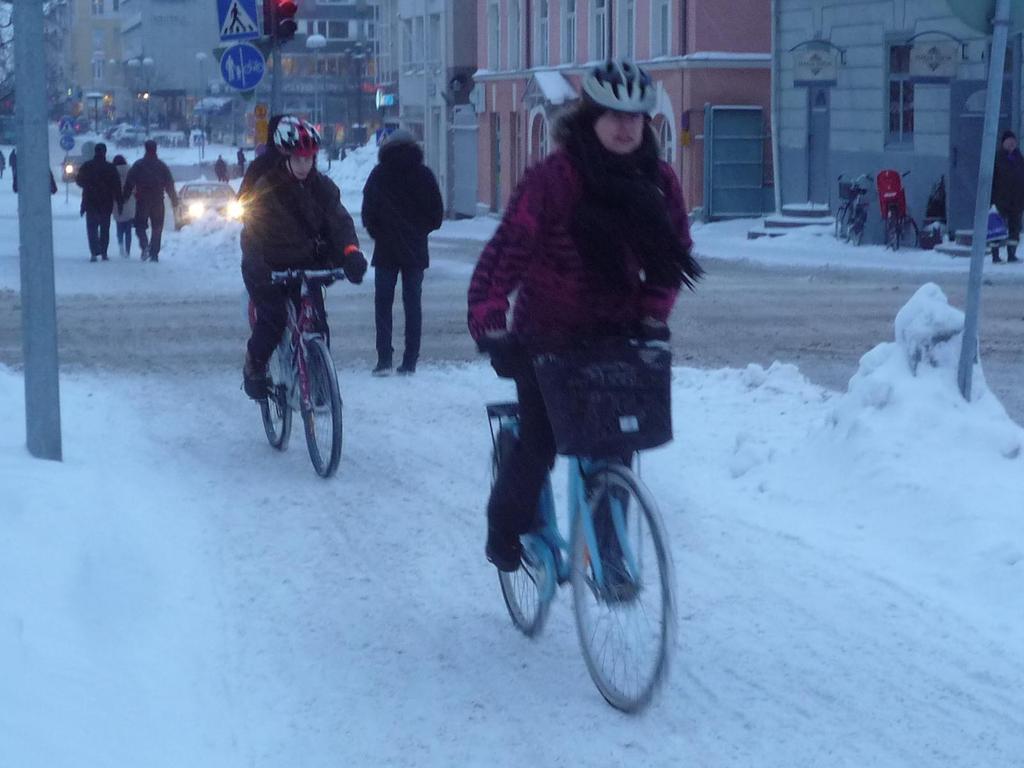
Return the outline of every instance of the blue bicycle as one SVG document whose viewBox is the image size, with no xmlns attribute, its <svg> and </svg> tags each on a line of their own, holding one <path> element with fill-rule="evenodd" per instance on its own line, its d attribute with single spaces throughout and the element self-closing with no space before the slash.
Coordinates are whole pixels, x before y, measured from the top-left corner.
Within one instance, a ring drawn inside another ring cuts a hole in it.
<svg viewBox="0 0 1024 768">
<path fill-rule="evenodd" d="M 568 361 L 587 393 L 580 398 L 579 387 L 569 386 L 576 407 L 567 407 L 566 398 L 550 394 L 540 366 L 565 361 L 551 357 L 535 364 L 561 454 L 573 447 L 558 436 L 583 413 L 590 413 L 591 436 L 584 441 L 593 443 L 595 436 L 607 445 L 613 431 L 625 436 L 626 457 L 597 458 L 569 455 L 568 539 L 560 532 L 550 477 L 542 489 L 535 530 L 523 536 L 523 564 L 516 572 L 499 572 L 500 587 L 513 624 L 529 638 L 539 635 L 559 585 L 571 583 L 578 636 L 586 665 L 595 685 L 611 706 L 626 712 L 638 712 L 648 705 L 667 673 L 675 628 L 672 567 L 663 525 L 653 497 L 629 465 L 631 450 L 644 445 L 642 434 L 646 421 L 664 421 L 667 403 L 656 417 L 644 403 L 650 394 L 634 387 L 637 371 L 619 361 L 579 365 L 578 361 Z M 516 448 L 519 430 L 518 403 L 500 403 L 487 405 L 493 447 L 492 470 L 495 478 L 503 458 Z M 667 399 L 670 356 L 667 350 L 637 350 L 660 368 Z M 610 395 L 608 388 L 594 390 L 595 378 L 619 391 Z M 633 406 L 608 408 L 612 400 L 621 406 L 623 391 Z M 666 441 L 663 437 L 645 442 L 659 444 Z M 599 412 L 609 416 L 602 425 Z"/>
</svg>

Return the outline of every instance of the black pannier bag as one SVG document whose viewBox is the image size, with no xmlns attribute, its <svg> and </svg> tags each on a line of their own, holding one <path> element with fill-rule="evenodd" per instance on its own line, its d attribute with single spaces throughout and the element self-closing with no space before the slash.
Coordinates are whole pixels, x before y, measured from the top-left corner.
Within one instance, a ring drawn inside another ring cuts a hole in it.
<svg viewBox="0 0 1024 768">
<path fill-rule="evenodd" d="M 534 356 L 534 367 L 555 437 L 558 454 L 597 458 L 620 457 L 630 452 L 657 447 L 672 440 L 671 403 L 671 352 L 663 345 L 657 346 L 631 340 L 614 340 L 588 345 L 569 351 Z"/>
</svg>

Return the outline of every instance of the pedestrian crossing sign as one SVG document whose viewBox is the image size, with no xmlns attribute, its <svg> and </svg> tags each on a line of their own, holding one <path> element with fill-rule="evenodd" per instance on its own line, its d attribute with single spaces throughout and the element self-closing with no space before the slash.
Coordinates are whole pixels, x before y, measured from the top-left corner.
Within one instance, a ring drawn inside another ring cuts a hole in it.
<svg viewBox="0 0 1024 768">
<path fill-rule="evenodd" d="M 259 37 L 261 33 L 257 20 L 256 0 L 218 0 L 219 35 L 220 41 L 234 41 L 251 39 Z"/>
</svg>

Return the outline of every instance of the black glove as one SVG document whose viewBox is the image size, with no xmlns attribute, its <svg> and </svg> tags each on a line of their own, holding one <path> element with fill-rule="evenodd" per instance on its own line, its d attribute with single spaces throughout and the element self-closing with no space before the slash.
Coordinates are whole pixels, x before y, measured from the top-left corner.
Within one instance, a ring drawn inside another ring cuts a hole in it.
<svg viewBox="0 0 1024 768">
<path fill-rule="evenodd" d="M 342 266 L 349 281 L 354 284 L 360 284 L 367 270 L 367 261 L 363 253 L 358 250 L 352 250 L 344 254 L 342 261 Z"/>
</svg>

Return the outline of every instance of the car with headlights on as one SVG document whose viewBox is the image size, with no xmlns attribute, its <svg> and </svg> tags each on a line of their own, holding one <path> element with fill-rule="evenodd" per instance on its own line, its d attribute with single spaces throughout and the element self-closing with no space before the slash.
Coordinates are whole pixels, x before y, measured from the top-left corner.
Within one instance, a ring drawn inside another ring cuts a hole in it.
<svg viewBox="0 0 1024 768">
<path fill-rule="evenodd" d="M 186 225 L 210 215 L 223 220 L 240 221 L 244 210 L 234 190 L 229 184 L 216 182 L 192 182 L 184 184 L 178 191 L 179 203 L 174 212 L 175 229 L 179 230 Z"/>
</svg>

